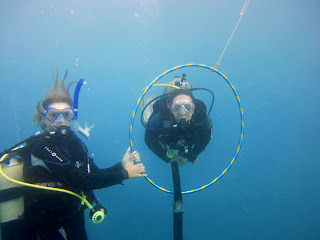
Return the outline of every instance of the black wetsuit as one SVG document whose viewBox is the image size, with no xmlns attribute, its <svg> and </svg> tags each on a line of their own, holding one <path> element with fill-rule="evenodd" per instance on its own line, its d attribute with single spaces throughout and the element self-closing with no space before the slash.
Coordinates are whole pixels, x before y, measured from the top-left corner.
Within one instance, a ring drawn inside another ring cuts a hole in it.
<svg viewBox="0 0 320 240">
<path fill-rule="evenodd" d="M 121 162 L 108 169 L 99 169 L 88 155 L 86 147 L 78 137 L 68 128 L 66 128 L 67 132 L 58 132 L 52 135 L 46 132 L 29 141 L 26 146 L 15 153 L 23 159 L 24 165 L 24 181 L 30 183 L 65 189 L 76 193 L 80 195 L 82 191 L 91 204 L 94 200 L 94 196 L 92 190 L 99 189 L 118 184 L 128 177 L 127 171 L 123 168 Z M 84 222 L 84 212 L 85 206 L 81 205 L 81 200 L 74 196 L 64 193 L 27 187 L 23 187 L 23 191 L 25 210 L 21 219 L 1 224 L 1 232 L 2 240 L 16 240 L 20 239 L 29 240 L 52 240 L 56 239 L 87 240 Z M 62 235 L 66 235 L 65 239 Z"/>
<path fill-rule="evenodd" d="M 186 158 L 191 162 L 195 162 L 199 154 L 203 151 L 210 141 L 212 132 L 212 121 L 206 113 L 206 108 L 204 102 L 194 99 L 195 111 L 190 121 L 190 123 L 184 126 L 177 124 L 167 106 L 166 98 L 160 98 L 153 106 L 153 112 L 150 117 L 148 123 L 145 133 L 145 141 L 148 147 L 160 158 L 166 162 L 170 162 L 170 158 L 167 157 L 167 150 L 169 149 L 178 150 L 180 156 Z"/>
</svg>

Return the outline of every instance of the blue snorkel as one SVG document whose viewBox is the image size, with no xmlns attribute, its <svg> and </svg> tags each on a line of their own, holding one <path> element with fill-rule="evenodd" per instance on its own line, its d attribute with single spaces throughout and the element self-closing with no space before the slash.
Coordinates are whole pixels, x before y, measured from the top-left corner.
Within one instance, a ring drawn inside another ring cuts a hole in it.
<svg viewBox="0 0 320 240">
<path fill-rule="evenodd" d="M 78 114 L 78 102 L 80 90 L 83 84 L 85 84 L 84 80 L 82 77 L 77 84 L 74 94 L 74 102 L 73 106 L 74 112 L 74 120 L 77 120 Z"/>
<path fill-rule="evenodd" d="M 76 131 L 77 131 L 87 138 L 88 140 L 90 137 L 90 131 L 94 126 L 94 124 L 88 128 L 86 122 L 84 130 L 79 124 L 77 121 L 78 115 L 78 103 L 80 90 L 83 84 L 87 84 L 86 83 L 82 77 L 78 82 L 74 93 L 74 101 L 73 108 L 74 112 L 73 125 Z"/>
</svg>

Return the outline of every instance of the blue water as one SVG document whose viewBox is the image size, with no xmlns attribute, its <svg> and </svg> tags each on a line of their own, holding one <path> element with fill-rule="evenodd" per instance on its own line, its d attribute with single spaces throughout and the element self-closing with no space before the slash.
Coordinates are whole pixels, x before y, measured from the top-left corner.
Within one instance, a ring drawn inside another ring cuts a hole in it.
<svg viewBox="0 0 320 240">
<path fill-rule="evenodd" d="M 142 0 L 76 1 L 15 1 L 0 2 L 0 62 L 1 84 L 0 94 L 1 118 L 1 130 L 0 149 L 4 149 L 29 136 L 38 130 L 32 122 L 36 104 L 51 86 L 56 70 L 62 75 L 67 68 L 69 82 L 85 77 L 87 83 L 81 91 L 79 119 L 80 125 L 96 123 L 90 140 L 84 140 L 99 167 L 108 167 L 120 161 L 128 145 L 129 124 L 132 112 L 143 88 L 164 71 L 178 65 L 193 62 L 215 66 L 226 43 L 237 22 L 244 1 L 227 0 L 177 1 Z M 244 141 L 238 158 L 228 173 L 210 188 L 191 195 L 184 195 L 184 239 L 253 239 L 267 240 L 272 239 L 319 239 L 320 203 L 319 150 L 320 86 L 318 78 L 320 54 L 319 42 L 320 2 L 315 0 L 252 1 L 220 64 L 228 77 L 235 85 L 243 105 L 245 120 L 245 132 Z M 142 178 L 125 182 L 124 186 L 116 186 L 97 191 L 97 195 L 109 211 L 107 219 L 101 225 L 95 225 L 86 219 L 89 239 L 173 239 L 172 195 L 159 191 Z M 162 83 L 168 81 L 175 75 L 185 72 L 194 87 L 205 87 L 215 91 L 216 99 L 212 115 L 214 126 L 214 137 L 195 165 L 188 165 L 181 167 L 182 190 L 190 190 L 208 183 L 220 174 L 232 159 L 238 143 L 240 132 L 240 118 L 237 103 L 231 89 L 222 78 L 206 70 L 189 68 L 167 76 Z M 143 133 L 138 112 L 134 125 L 134 146 L 140 153 L 150 178 L 165 188 L 172 190 L 171 168 L 156 158 L 144 144 Z M 148 94 L 153 95 L 159 94 L 162 89 L 153 87 Z M 205 93 L 199 93 L 198 97 L 209 100 Z"/>
</svg>

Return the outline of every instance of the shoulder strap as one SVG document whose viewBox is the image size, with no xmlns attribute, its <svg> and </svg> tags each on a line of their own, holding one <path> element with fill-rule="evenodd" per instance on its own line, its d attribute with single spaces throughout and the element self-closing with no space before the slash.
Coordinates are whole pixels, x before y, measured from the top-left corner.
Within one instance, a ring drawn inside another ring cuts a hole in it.
<svg viewBox="0 0 320 240">
<path fill-rule="evenodd" d="M 24 154 L 26 151 L 26 149 L 28 153 L 29 147 L 30 146 L 35 142 L 38 141 L 48 134 L 48 133 L 45 132 L 40 134 L 31 136 L 30 137 L 19 142 L 9 148 L 5 150 L 0 153 L 0 157 L 1 157 L 5 154 L 15 154 L 20 156 L 22 157 L 26 156 Z"/>
</svg>

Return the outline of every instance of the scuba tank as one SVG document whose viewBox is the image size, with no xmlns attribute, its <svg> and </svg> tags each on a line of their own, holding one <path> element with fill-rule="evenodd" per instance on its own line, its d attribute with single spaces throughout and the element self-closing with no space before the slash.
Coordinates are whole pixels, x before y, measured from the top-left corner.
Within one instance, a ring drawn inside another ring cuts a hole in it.
<svg viewBox="0 0 320 240">
<path fill-rule="evenodd" d="M 7 180 L 4 176 L 0 174 L 0 223 L 3 223 L 18 219 L 22 217 L 24 210 L 24 199 L 22 193 L 22 185 Z M 19 181 L 23 181 L 23 163 L 21 163 L 15 158 L 11 158 L 8 165 L 2 169 L 5 174 L 11 178 Z"/>
<path fill-rule="evenodd" d="M 186 74 L 184 73 L 183 72 L 182 77 L 176 76 L 169 82 L 168 81 L 168 85 L 173 85 L 181 88 L 182 89 L 192 89 L 192 87 L 190 83 L 186 78 Z M 170 86 L 167 86 L 163 92 L 163 96 L 165 94 L 169 94 L 175 91 L 177 89 Z"/>
<path fill-rule="evenodd" d="M 94 202 L 96 206 L 92 206 L 90 202 L 86 198 L 86 197 L 82 191 L 81 195 L 61 188 L 57 188 L 32 184 L 24 182 L 24 177 L 23 172 L 24 168 L 24 164 L 19 161 L 19 155 L 14 154 L 11 152 L 20 148 L 25 147 L 20 143 L 30 144 L 32 145 L 31 141 L 39 137 L 38 135 L 29 138 L 0 153 L 1 158 L 0 161 L 0 224 L 21 218 L 24 212 L 24 199 L 23 195 L 24 191 L 24 186 L 40 189 L 51 191 L 61 192 L 72 195 L 80 199 L 82 205 L 86 205 L 90 210 L 89 216 L 94 223 L 98 223 L 102 222 L 107 214 L 107 210 L 97 200 L 92 192 Z M 68 127 L 61 125 L 56 132 L 49 135 L 56 134 L 60 140 L 65 138 L 71 133 Z M 50 156 L 56 156 L 56 153 L 52 152 Z M 88 152 L 84 144 L 83 144 L 85 151 Z M 46 133 L 44 136 L 49 137 Z M 88 170 L 90 169 L 88 164 Z M 7 156 L 11 153 L 11 155 Z"/>
</svg>

